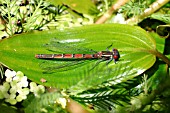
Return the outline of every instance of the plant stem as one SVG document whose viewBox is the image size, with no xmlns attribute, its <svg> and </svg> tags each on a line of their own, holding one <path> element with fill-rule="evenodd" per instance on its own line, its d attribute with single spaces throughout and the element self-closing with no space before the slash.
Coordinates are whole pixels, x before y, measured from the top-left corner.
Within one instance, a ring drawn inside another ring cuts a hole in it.
<svg viewBox="0 0 170 113">
<path fill-rule="evenodd" d="M 167 64 L 170 66 L 170 59 L 158 51 L 156 50 L 150 50 L 149 52 L 152 54 L 156 55 L 157 57 L 161 59 Z"/>
<path fill-rule="evenodd" d="M 161 59 L 170 66 L 170 60 L 164 55 L 159 52 L 157 52 L 157 57 Z"/>
<path fill-rule="evenodd" d="M 157 1 L 150 5 L 150 7 L 144 10 L 144 12 L 142 14 L 131 18 L 126 21 L 127 24 L 132 24 L 132 25 L 136 24 L 140 22 L 145 18 L 153 13 L 164 5 L 170 1 L 168 0 L 157 0 Z"/>
<path fill-rule="evenodd" d="M 109 19 L 114 11 L 118 9 L 123 5 L 129 1 L 130 0 L 118 0 L 116 4 L 112 5 L 112 7 L 102 16 L 94 23 L 96 24 L 100 24 L 106 22 L 104 21 L 108 21 L 106 20 Z"/>
<path fill-rule="evenodd" d="M 83 107 L 78 103 L 75 101 L 71 99 L 68 99 L 67 102 L 67 108 L 66 106 L 67 111 L 69 111 L 71 113 L 91 113 Z"/>
</svg>

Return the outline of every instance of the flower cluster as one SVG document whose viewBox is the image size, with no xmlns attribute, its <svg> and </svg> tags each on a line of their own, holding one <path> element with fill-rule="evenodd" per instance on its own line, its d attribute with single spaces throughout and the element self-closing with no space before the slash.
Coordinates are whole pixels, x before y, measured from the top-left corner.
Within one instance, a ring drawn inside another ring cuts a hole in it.
<svg viewBox="0 0 170 113">
<path fill-rule="evenodd" d="M 30 92 L 33 92 L 34 94 L 34 96 L 39 97 L 40 95 L 41 94 L 45 92 L 45 89 L 43 85 L 38 85 L 34 82 L 31 82 L 30 85 Z"/>
<path fill-rule="evenodd" d="M 37 86 L 36 83 L 32 82 L 30 84 L 30 89 L 28 88 L 29 84 L 27 80 L 27 77 L 20 71 L 17 72 L 9 70 L 8 68 L 5 72 L 6 80 L 7 81 L 2 84 L 4 85 L 0 85 L 0 99 L 5 99 L 5 101 L 10 103 L 10 104 L 14 105 L 18 102 L 22 102 L 21 101 L 26 99 L 28 94 L 31 92 L 33 92 L 35 96 L 37 96 L 45 92 L 45 90 L 44 86 L 40 85 Z M 35 85 L 32 85 L 33 84 Z"/>
</svg>

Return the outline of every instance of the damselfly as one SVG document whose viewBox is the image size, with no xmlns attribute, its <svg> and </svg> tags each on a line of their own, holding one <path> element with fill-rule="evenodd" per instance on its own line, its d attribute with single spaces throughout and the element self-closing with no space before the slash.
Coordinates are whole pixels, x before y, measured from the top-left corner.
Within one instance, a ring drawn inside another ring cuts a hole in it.
<svg viewBox="0 0 170 113">
<path fill-rule="evenodd" d="M 46 62 L 42 67 L 42 63 L 41 66 L 44 70 L 52 71 L 50 70 L 56 69 L 54 70 L 58 69 L 65 68 L 65 66 L 74 66 L 83 63 L 83 60 L 90 60 L 99 59 L 99 61 L 95 64 L 99 64 L 102 61 L 107 61 L 107 63 L 111 62 L 112 60 L 116 63 L 117 60 L 118 62 L 119 56 L 120 58 L 119 53 L 117 49 L 113 48 L 112 51 L 109 51 L 108 48 L 109 48 L 113 45 L 109 45 L 111 46 L 108 46 L 106 51 L 102 51 L 96 52 L 93 54 L 86 54 L 81 52 L 81 54 L 79 53 L 73 53 L 51 54 L 37 54 L 36 53 L 35 58 L 42 59 L 46 59 L 48 62 Z M 68 45 L 64 45 L 63 43 L 56 42 L 56 44 L 52 43 L 46 45 L 49 49 L 51 51 L 55 51 L 55 49 L 63 49 L 67 46 L 66 48 L 69 49 L 73 49 L 73 47 Z M 53 65 L 57 64 L 53 62 L 58 62 L 56 61 L 61 62 L 56 66 Z M 51 61 L 49 62 L 49 60 L 53 60 Z M 63 47 L 58 47 L 61 46 Z M 80 50 L 82 50 L 81 48 Z M 49 65 L 47 64 L 49 63 Z M 84 49 L 83 50 L 84 52 Z"/>
<path fill-rule="evenodd" d="M 101 51 L 94 54 L 37 54 L 36 53 L 35 58 L 44 59 L 97 59 L 110 60 L 114 60 L 115 64 L 116 62 L 117 61 L 119 57 L 119 53 L 117 49 L 114 48 L 112 51 Z"/>
</svg>

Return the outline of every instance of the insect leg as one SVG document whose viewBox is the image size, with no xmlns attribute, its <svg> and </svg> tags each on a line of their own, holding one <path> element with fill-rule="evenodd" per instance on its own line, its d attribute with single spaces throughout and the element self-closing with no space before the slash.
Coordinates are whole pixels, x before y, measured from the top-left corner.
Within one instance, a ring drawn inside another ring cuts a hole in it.
<svg viewBox="0 0 170 113">
<path fill-rule="evenodd" d="M 107 59 L 101 58 L 103 59 L 98 60 L 95 64 L 90 70 L 94 69 L 98 64 L 99 66 L 99 62 L 100 63 L 106 60 Z"/>
<path fill-rule="evenodd" d="M 116 61 L 111 57 L 108 61 L 107 59 L 106 65 L 108 65 L 112 60 Z"/>
<path fill-rule="evenodd" d="M 112 47 L 113 43 L 110 44 L 112 45 L 109 45 L 106 49 L 106 51 L 109 51 L 109 48 Z"/>
</svg>

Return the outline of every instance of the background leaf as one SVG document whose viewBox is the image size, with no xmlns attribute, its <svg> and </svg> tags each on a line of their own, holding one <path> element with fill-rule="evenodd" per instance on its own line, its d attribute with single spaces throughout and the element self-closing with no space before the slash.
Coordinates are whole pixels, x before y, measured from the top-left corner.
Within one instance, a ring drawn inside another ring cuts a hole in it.
<svg viewBox="0 0 170 113">
<path fill-rule="evenodd" d="M 10 110 L 10 113 L 16 113 L 20 111 L 18 111 L 14 108 L 13 108 L 10 106 L 5 105 L 1 104 L 0 105 L 0 109 L 1 107 L 0 112 L 5 113 L 9 113 Z"/>
<path fill-rule="evenodd" d="M 165 41 L 165 39 L 160 37 L 159 35 L 153 32 L 148 33 L 155 39 L 156 43 L 156 48 L 159 52 L 164 53 Z"/>
<path fill-rule="evenodd" d="M 43 73 L 43 71 L 40 67 L 40 65 L 44 60 L 34 58 L 35 54 L 40 54 L 55 53 L 49 50 L 43 45 L 48 43 L 55 37 L 58 41 L 66 43 L 66 44 L 71 41 L 77 46 L 74 47 L 81 47 L 95 50 L 96 51 L 101 51 L 106 49 L 109 45 L 113 43 L 113 47 L 118 49 L 120 53 L 120 57 L 119 61 L 115 64 L 114 62 L 110 62 L 108 66 L 105 66 L 106 62 L 103 62 L 98 65 L 99 69 L 102 67 L 104 68 L 96 71 L 102 71 L 99 73 L 103 73 L 108 70 L 106 68 L 111 68 L 112 70 L 110 74 L 114 76 L 114 71 L 115 67 L 121 67 L 121 68 L 116 75 L 118 80 L 120 76 L 126 80 L 130 79 L 142 73 L 153 65 L 156 59 L 154 55 L 149 53 L 150 50 L 154 51 L 156 47 L 155 46 L 155 42 L 148 33 L 141 28 L 127 25 L 115 24 L 106 24 L 102 25 L 93 25 L 73 28 L 69 29 L 38 32 L 34 32 L 26 34 L 21 35 L 17 35 L 11 38 L 2 40 L 0 43 L 0 62 L 6 65 L 15 70 L 19 70 L 24 72 L 28 78 L 38 83 L 48 86 L 67 87 L 76 83 L 84 78 L 93 77 L 94 71 L 89 74 L 85 74 L 88 72 L 89 68 L 94 66 L 97 61 L 85 60 L 86 64 L 67 71 L 62 71 L 58 72 L 56 71 L 51 74 L 47 73 Z M 41 83 L 40 80 L 42 77 L 48 81 L 45 83 Z M 53 62 L 58 62 L 57 60 Z"/>
<path fill-rule="evenodd" d="M 90 9 L 95 7 L 95 6 L 92 2 L 91 0 L 81 0 L 81 2 L 78 0 L 59 0 L 55 1 L 51 0 L 46 0 L 54 4 L 55 5 L 59 5 L 57 4 L 61 3 L 70 7 L 71 9 L 76 11 L 77 12 L 84 14 L 90 14 Z"/>
<path fill-rule="evenodd" d="M 170 14 L 165 14 L 159 13 L 155 13 L 151 15 L 151 18 L 159 20 L 164 22 L 168 24 L 170 23 Z"/>
</svg>

